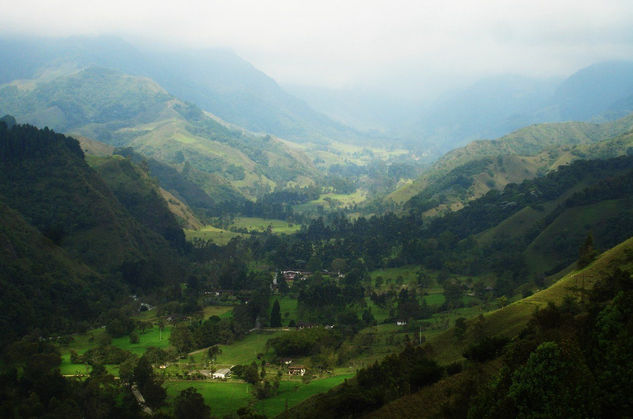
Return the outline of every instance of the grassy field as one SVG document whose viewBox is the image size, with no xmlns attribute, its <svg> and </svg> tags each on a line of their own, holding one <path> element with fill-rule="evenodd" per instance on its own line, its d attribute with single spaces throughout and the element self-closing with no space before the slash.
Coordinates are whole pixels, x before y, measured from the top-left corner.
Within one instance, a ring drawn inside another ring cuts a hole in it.
<svg viewBox="0 0 633 419">
<path fill-rule="evenodd" d="M 220 246 L 223 246 L 229 243 L 232 238 L 239 237 L 243 237 L 247 236 L 246 234 L 233 232 L 217 228 L 213 226 L 208 225 L 198 230 L 185 230 L 184 229 L 187 241 L 192 241 L 195 239 L 210 240 L 214 243 Z"/>
<path fill-rule="evenodd" d="M 217 357 L 216 361 L 219 367 L 230 367 L 239 364 L 249 364 L 253 361 L 257 360 L 257 353 L 265 353 L 265 345 L 268 340 L 281 334 L 290 332 L 278 331 L 280 332 L 264 332 L 252 333 L 248 335 L 243 339 L 230 345 L 219 345 L 223 353 Z"/>
<path fill-rule="evenodd" d="M 367 192 L 359 189 L 350 194 L 344 194 L 330 193 L 322 194 L 318 199 L 294 206 L 295 211 L 300 212 L 306 212 L 311 213 L 319 210 L 319 206 L 324 210 L 332 210 L 342 208 L 350 208 L 357 204 L 364 202 L 367 198 Z"/>
<path fill-rule="evenodd" d="M 250 232 L 265 232 L 270 225 L 272 233 L 279 234 L 291 234 L 300 230 L 301 226 L 300 224 L 295 224 L 280 220 L 252 217 L 236 217 L 233 222 L 229 227 L 229 230 L 234 229 L 245 229 Z"/>
<path fill-rule="evenodd" d="M 316 394 L 328 391 L 329 389 L 342 383 L 346 378 L 351 378 L 354 374 L 348 374 L 313 380 L 307 384 L 303 384 L 299 381 L 281 381 L 278 395 L 267 399 L 259 400 L 254 406 L 256 411 L 269 417 L 274 417 L 280 414 L 284 411 L 286 406 L 291 407 Z"/>
<path fill-rule="evenodd" d="M 232 414 L 239 408 L 247 405 L 252 401 L 253 397 L 251 393 L 252 385 L 244 382 L 222 382 L 200 381 L 166 381 L 164 385 L 167 391 L 168 399 L 169 403 L 183 390 L 190 387 L 195 388 L 203 397 L 206 404 L 210 407 L 212 415 L 216 417 L 221 417 Z"/>
<path fill-rule="evenodd" d="M 72 364 L 70 361 L 70 351 L 73 350 L 79 354 L 83 354 L 90 349 L 97 347 L 98 338 L 101 334 L 105 333 L 105 329 L 94 329 L 85 334 L 78 335 L 73 335 L 73 342 L 66 346 L 61 346 L 62 361 L 60 368 L 60 372 L 65 375 L 83 374 L 89 371 L 90 367 L 83 364 Z M 150 347 L 166 348 L 169 344 L 169 338 L 171 331 L 171 326 L 167 326 L 161 333 L 158 327 L 153 327 L 142 334 L 139 332 L 139 344 L 131 344 L 128 336 L 112 339 L 112 345 L 131 352 L 140 356 Z M 118 367 L 110 367 L 110 371 L 118 375 Z"/>
<path fill-rule="evenodd" d="M 203 315 L 204 319 L 208 319 L 208 318 L 213 316 L 217 316 L 221 318 L 227 318 L 231 317 L 231 312 L 234 306 L 207 306 L 203 308 Z"/>
<path fill-rule="evenodd" d="M 293 320 L 297 321 L 298 319 L 297 309 L 298 303 L 297 299 L 287 296 L 276 296 L 271 298 L 271 307 L 275 300 L 278 300 L 280 305 L 280 311 L 282 318 L 282 326 L 287 326 L 289 321 Z"/>
</svg>

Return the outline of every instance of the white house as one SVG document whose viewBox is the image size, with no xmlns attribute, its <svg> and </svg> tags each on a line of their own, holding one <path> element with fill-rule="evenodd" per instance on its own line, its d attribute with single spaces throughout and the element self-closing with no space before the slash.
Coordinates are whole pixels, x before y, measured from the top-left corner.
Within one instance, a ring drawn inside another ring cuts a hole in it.
<svg viewBox="0 0 633 419">
<path fill-rule="evenodd" d="M 219 369 L 213 373 L 213 378 L 216 379 L 225 379 L 229 377 L 231 373 L 230 369 L 226 368 L 221 368 L 223 369 Z"/>
</svg>

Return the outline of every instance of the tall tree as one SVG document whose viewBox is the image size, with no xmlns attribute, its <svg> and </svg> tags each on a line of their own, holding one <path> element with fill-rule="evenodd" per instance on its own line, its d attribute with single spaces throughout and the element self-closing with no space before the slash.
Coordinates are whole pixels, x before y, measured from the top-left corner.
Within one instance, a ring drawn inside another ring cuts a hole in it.
<svg viewBox="0 0 633 419">
<path fill-rule="evenodd" d="M 594 260 L 596 256 L 596 252 L 594 248 L 593 241 L 593 237 L 591 233 L 586 237 L 585 241 L 579 250 L 579 258 L 577 262 L 578 269 L 581 269 L 587 266 Z"/>
<path fill-rule="evenodd" d="M 270 322 L 271 327 L 281 327 L 281 320 L 280 305 L 278 300 L 275 300 L 271 311 Z"/>
</svg>

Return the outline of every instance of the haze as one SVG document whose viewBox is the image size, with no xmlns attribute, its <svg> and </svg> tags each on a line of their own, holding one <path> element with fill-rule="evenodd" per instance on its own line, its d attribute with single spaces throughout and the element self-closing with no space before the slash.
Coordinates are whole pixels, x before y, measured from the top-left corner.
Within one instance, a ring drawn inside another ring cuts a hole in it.
<svg viewBox="0 0 633 419">
<path fill-rule="evenodd" d="M 566 75 L 581 67 L 599 61 L 617 59 L 630 59 L 633 55 L 633 2 L 624 0 L 596 1 L 391 1 L 263 1 L 247 0 L 226 2 L 186 1 L 163 3 L 152 1 L 129 1 L 91 2 L 67 0 L 54 2 L 44 0 L 5 3 L 0 20 L 3 34 L 56 36 L 89 35 L 117 35 L 138 43 L 199 48 L 228 47 L 282 84 L 314 85 L 335 88 L 366 87 L 404 93 L 429 92 L 460 80 L 465 83 L 487 75 L 510 73 L 534 77 L 545 77 Z"/>
</svg>

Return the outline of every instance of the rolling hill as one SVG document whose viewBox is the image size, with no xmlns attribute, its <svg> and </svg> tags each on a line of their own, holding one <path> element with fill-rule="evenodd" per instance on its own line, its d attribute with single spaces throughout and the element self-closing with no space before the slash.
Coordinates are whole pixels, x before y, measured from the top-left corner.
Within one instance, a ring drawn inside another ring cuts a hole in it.
<svg viewBox="0 0 633 419">
<path fill-rule="evenodd" d="M 602 124 L 576 123 L 555 123 L 530 126 L 496 140 L 486 140 L 476 141 L 447 153 L 430 168 L 412 183 L 393 192 L 386 198 L 399 203 L 408 202 L 407 206 L 421 208 L 430 215 L 461 208 L 469 201 L 485 194 L 490 190 L 500 190 L 510 183 L 516 183 L 545 174 L 562 165 L 578 159 L 605 158 L 629 154 L 631 137 L 629 133 L 633 128 L 633 116 L 628 116 L 615 121 Z"/>
<path fill-rule="evenodd" d="M 363 137 L 357 131 L 338 123 L 315 111 L 304 102 L 281 89 L 275 81 L 229 50 L 219 49 L 195 50 L 170 50 L 166 48 L 138 48 L 117 37 L 102 36 L 98 37 L 44 38 L 5 38 L 0 40 L 0 61 L 6 64 L 0 70 L 0 84 L 20 79 L 30 79 L 56 76 L 93 66 L 111 68 L 125 73 L 152 78 L 172 94 L 220 117 L 225 120 L 256 132 L 268 133 L 297 142 L 359 141 Z"/>
<path fill-rule="evenodd" d="M 216 193 L 220 188 L 232 190 L 234 195 L 253 199 L 260 194 L 299 178 L 318 178 L 318 173 L 306 155 L 272 136 L 259 136 L 229 125 L 189 103 L 183 102 L 170 95 L 160 86 L 150 79 L 128 75 L 107 69 L 94 67 L 48 80 L 17 81 L 0 88 L 0 111 L 15 115 L 19 120 L 94 139 L 114 146 L 132 147 L 143 155 L 177 167 L 182 171 L 189 167 L 196 173 L 189 178 L 210 195 L 224 196 Z"/>
</svg>

